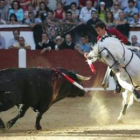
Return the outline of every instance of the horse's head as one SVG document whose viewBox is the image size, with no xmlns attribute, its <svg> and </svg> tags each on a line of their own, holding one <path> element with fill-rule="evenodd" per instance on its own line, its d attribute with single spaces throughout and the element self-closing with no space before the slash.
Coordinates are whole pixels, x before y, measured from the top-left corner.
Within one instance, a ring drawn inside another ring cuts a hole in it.
<svg viewBox="0 0 140 140">
<path fill-rule="evenodd" d="M 85 56 L 87 59 L 89 61 L 93 63 L 98 60 L 103 62 L 109 66 L 115 73 L 120 71 L 120 63 L 122 60 L 122 58 L 120 54 L 124 54 L 122 52 L 123 47 L 122 47 L 120 42 L 116 39 L 115 40 L 112 36 L 113 39 L 108 43 L 109 40 L 106 39 L 111 38 L 109 37 L 104 40 L 106 41 L 97 44 L 93 47 L 93 51 L 92 49 L 88 54 L 85 54 Z M 120 48 L 119 46 L 120 44 Z"/>
<path fill-rule="evenodd" d="M 99 49 L 97 44 L 95 44 L 93 48 L 89 53 L 85 53 L 85 55 L 84 55 L 87 59 L 88 60 L 89 60 L 93 63 L 97 61 L 98 60 L 100 60 Z"/>
</svg>

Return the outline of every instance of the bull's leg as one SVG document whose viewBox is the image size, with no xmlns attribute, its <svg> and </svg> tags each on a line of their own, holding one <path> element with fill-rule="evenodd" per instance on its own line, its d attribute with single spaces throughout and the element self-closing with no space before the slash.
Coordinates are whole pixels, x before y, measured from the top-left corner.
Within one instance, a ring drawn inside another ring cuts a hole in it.
<svg viewBox="0 0 140 140">
<path fill-rule="evenodd" d="M 120 124 L 123 120 L 124 115 L 125 115 L 128 108 L 128 104 L 129 105 L 133 103 L 133 95 L 130 91 L 126 90 L 124 90 L 126 91 L 122 93 L 123 99 L 123 105 L 122 109 L 118 118 L 118 121 Z"/>
<path fill-rule="evenodd" d="M 5 127 L 5 125 L 1 118 L 0 119 L 0 129 L 4 129 Z"/>
<path fill-rule="evenodd" d="M 42 130 L 42 128 L 40 124 L 40 120 L 42 119 L 42 116 L 44 112 L 43 113 L 39 112 L 37 112 L 36 121 L 35 126 L 36 130 Z"/>
<path fill-rule="evenodd" d="M 7 122 L 7 127 L 10 128 L 15 124 L 17 120 L 25 115 L 25 113 L 29 107 L 28 105 L 22 105 L 18 108 L 20 109 L 18 115 L 14 118 Z"/>
</svg>

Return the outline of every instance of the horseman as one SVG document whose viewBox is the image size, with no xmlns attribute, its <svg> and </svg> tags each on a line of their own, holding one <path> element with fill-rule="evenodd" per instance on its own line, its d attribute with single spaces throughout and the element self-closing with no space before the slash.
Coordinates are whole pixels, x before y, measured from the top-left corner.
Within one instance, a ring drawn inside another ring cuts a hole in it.
<svg viewBox="0 0 140 140">
<path fill-rule="evenodd" d="M 109 36 L 114 36 L 118 38 L 121 42 L 127 45 L 128 45 L 130 44 L 127 38 L 122 34 L 115 28 L 113 28 L 107 29 L 105 23 L 100 21 L 101 22 L 97 22 L 94 27 L 98 35 L 97 38 L 97 43 L 101 41 L 103 40 L 101 39 L 104 39 Z M 116 87 L 115 91 L 119 93 L 120 93 L 121 89 L 122 89 L 114 73 L 108 68 L 102 84 L 102 85 L 105 89 L 108 85 L 109 79 L 109 75 L 113 76 L 116 83 Z"/>
</svg>

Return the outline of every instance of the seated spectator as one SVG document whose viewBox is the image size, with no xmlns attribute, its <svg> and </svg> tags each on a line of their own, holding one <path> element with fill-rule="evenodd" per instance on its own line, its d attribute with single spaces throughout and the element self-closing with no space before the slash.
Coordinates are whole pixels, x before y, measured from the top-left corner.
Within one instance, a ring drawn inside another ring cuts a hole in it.
<svg viewBox="0 0 140 140">
<path fill-rule="evenodd" d="M 22 9 L 21 7 L 20 9 L 20 5 L 19 1 L 15 0 L 12 2 L 12 7 L 9 11 L 9 18 L 10 20 L 10 16 L 13 12 L 17 17 L 17 20 L 20 22 L 22 22 L 24 17 L 24 13 Z"/>
<path fill-rule="evenodd" d="M 119 19 L 114 21 L 115 24 L 117 25 L 121 25 L 127 23 L 127 21 L 125 17 L 125 13 L 124 12 L 120 12 L 119 15 Z"/>
<path fill-rule="evenodd" d="M 17 16 L 13 13 L 12 13 L 9 18 L 9 21 L 7 21 L 7 24 L 12 24 L 10 25 L 16 24 L 20 24 L 22 23 L 17 20 Z"/>
<path fill-rule="evenodd" d="M 87 25 L 92 26 L 94 26 L 97 22 L 102 21 L 98 18 L 98 14 L 96 10 L 94 10 L 91 12 L 92 18 L 87 21 Z"/>
<path fill-rule="evenodd" d="M 9 10 L 7 5 L 5 4 L 5 0 L 0 0 L 0 7 L 1 19 L 6 20 L 8 20 L 8 10 Z"/>
<path fill-rule="evenodd" d="M 35 25 L 43 23 L 42 22 L 40 18 L 35 18 L 34 13 L 30 12 L 28 15 L 28 19 L 25 20 L 24 23 L 30 25 L 30 26 L 32 29 Z"/>
<path fill-rule="evenodd" d="M 20 0 L 20 5 L 24 12 L 28 10 L 28 4 L 29 6 L 31 4 L 31 0 Z"/>
<path fill-rule="evenodd" d="M 13 31 L 13 36 L 15 37 L 11 39 L 8 44 L 8 48 L 11 48 L 14 44 L 18 43 L 19 38 L 20 34 L 20 30 L 16 29 Z"/>
<path fill-rule="evenodd" d="M 54 12 L 54 17 L 60 20 L 64 19 L 66 16 L 66 14 L 63 8 L 63 4 L 60 2 L 57 3 L 57 8 Z"/>
<path fill-rule="evenodd" d="M 74 50 L 75 46 L 75 44 L 72 40 L 72 38 L 70 34 L 67 34 L 65 37 L 65 39 L 62 45 L 63 46 L 58 47 L 60 48 L 60 50 L 66 49 L 70 49 Z"/>
<path fill-rule="evenodd" d="M 70 9 L 67 11 L 70 11 L 72 14 L 72 18 L 77 19 L 79 18 L 80 11 L 78 11 L 80 10 L 76 8 L 78 8 L 76 3 L 74 2 L 72 2 L 70 6 Z"/>
<path fill-rule="evenodd" d="M 43 54 L 47 51 L 54 50 L 55 48 L 55 43 L 54 42 L 49 40 L 49 37 L 47 33 L 42 33 L 42 41 L 38 43 L 38 46 L 37 44 L 36 49 L 40 49 L 41 50 L 41 54 Z"/>
<path fill-rule="evenodd" d="M 79 6 L 79 0 L 61 0 L 61 2 L 62 2 L 64 6 L 64 10 L 66 11 L 71 8 L 70 7 L 70 6 L 72 2 L 74 2 L 78 5 L 76 6 Z"/>
<path fill-rule="evenodd" d="M 115 22 L 114 19 L 113 13 L 110 11 L 106 11 L 105 18 L 105 22 L 107 26 L 107 27 L 111 27 L 116 24 L 113 23 Z"/>
<path fill-rule="evenodd" d="M 27 49 L 31 49 L 31 46 L 27 43 L 25 41 L 24 37 L 21 36 L 20 38 L 19 36 L 18 43 L 13 44 L 9 49 L 21 49 L 22 48 Z"/>
<path fill-rule="evenodd" d="M 133 5 L 135 4 L 134 0 L 128 0 L 128 7 L 124 9 L 125 14 L 126 12 L 127 19 L 129 23 L 133 20 L 133 15 L 136 13 L 138 13 L 138 9 Z"/>
<path fill-rule="evenodd" d="M 0 35 L 0 49 L 5 49 L 6 45 L 5 47 L 5 38 L 4 37 Z"/>
<path fill-rule="evenodd" d="M 47 8 L 45 2 L 41 2 L 39 5 L 39 10 L 37 12 L 36 17 L 41 19 L 42 21 L 43 23 L 44 21 L 47 17 L 47 13 L 49 10 L 48 6 Z"/>
<path fill-rule="evenodd" d="M 86 6 L 81 9 L 80 16 L 79 17 L 82 23 L 86 24 L 86 23 L 91 17 L 91 12 L 92 10 L 96 10 L 96 9 L 92 7 L 92 2 L 89 0 L 86 1 Z"/>
<path fill-rule="evenodd" d="M 139 44 L 138 39 L 136 35 L 132 35 L 131 38 L 131 44 L 132 46 L 136 46 L 140 47 L 140 42 Z"/>
<path fill-rule="evenodd" d="M 113 6 L 111 10 L 111 11 L 113 14 L 115 20 L 118 20 L 119 18 L 119 13 L 123 11 L 120 9 L 120 5 L 119 2 L 114 2 Z"/>
<path fill-rule="evenodd" d="M 100 2 L 99 8 L 98 11 L 99 19 L 103 21 L 104 22 L 105 22 L 105 18 L 106 10 L 105 3 L 104 2 Z"/>
<path fill-rule="evenodd" d="M 5 20 L 1 18 L 1 12 L 0 14 L 0 26 L 2 24 L 6 24 L 6 21 Z"/>
<path fill-rule="evenodd" d="M 24 19 L 25 21 L 28 17 L 28 15 L 31 11 L 34 15 L 35 17 L 36 15 L 36 11 L 31 3 L 29 6 L 28 4 L 28 8 L 24 13 Z"/>
<path fill-rule="evenodd" d="M 54 12 L 51 10 L 48 11 L 48 16 L 46 20 L 43 22 L 51 25 L 56 25 L 60 22 L 59 21 L 58 19 L 54 17 Z"/>
<path fill-rule="evenodd" d="M 66 24 L 70 26 L 73 25 L 78 25 L 78 20 L 72 18 L 72 13 L 69 11 L 67 11 L 66 14 L 66 18 L 62 20 L 61 24 L 62 22 L 62 24 Z"/>
<path fill-rule="evenodd" d="M 64 40 L 65 39 L 60 36 L 57 36 L 55 40 L 56 45 L 55 46 L 55 50 L 60 50 L 58 49 L 62 48 L 63 42 Z"/>
<path fill-rule="evenodd" d="M 85 53 L 87 53 L 91 51 L 93 44 L 90 42 L 89 41 L 88 36 L 85 35 L 81 37 L 81 44 L 77 44 L 75 48 L 79 53 L 83 55 Z"/>
<path fill-rule="evenodd" d="M 130 25 L 135 26 L 139 26 L 140 25 L 140 21 L 139 14 L 134 14 L 133 17 L 133 19 L 130 23 Z"/>
</svg>

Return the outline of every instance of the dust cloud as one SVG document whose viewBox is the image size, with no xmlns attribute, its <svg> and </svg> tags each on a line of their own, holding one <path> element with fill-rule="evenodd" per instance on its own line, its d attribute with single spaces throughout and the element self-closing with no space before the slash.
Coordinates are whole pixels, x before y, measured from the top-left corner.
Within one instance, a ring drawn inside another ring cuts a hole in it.
<svg viewBox="0 0 140 140">
<path fill-rule="evenodd" d="M 90 117 L 95 121 L 96 124 L 97 122 L 97 125 L 106 125 L 110 123 L 111 115 L 109 111 L 107 106 L 106 105 L 106 101 L 103 96 L 100 92 L 96 91 L 93 95 L 93 93 L 90 93 L 91 97 L 91 102 L 89 104 Z M 94 110 L 96 110 L 96 114 L 95 112 Z"/>
</svg>

